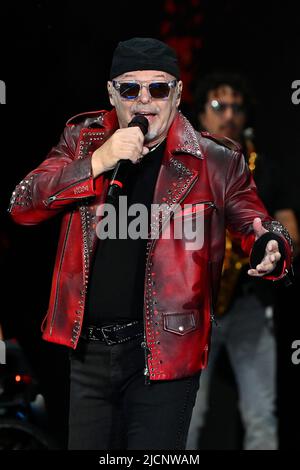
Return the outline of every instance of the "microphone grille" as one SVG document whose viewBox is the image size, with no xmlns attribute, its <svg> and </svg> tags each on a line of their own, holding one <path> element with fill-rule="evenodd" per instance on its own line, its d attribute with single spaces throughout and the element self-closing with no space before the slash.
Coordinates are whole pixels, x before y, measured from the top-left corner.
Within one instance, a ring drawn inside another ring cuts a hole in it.
<svg viewBox="0 0 300 470">
<path fill-rule="evenodd" d="M 128 125 L 128 127 L 139 127 L 145 136 L 148 131 L 149 123 L 146 117 L 140 114 L 139 114 L 135 116 L 134 117 L 130 122 Z"/>
</svg>

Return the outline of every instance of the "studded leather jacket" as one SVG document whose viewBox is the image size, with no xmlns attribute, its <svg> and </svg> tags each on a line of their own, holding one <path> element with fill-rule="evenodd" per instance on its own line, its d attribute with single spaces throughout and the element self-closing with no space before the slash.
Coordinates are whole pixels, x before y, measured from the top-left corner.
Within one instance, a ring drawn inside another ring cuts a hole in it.
<svg viewBox="0 0 300 470">
<path fill-rule="evenodd" d="M 224 253 L 225 227 L 236 237 L 240 239 L 242 248 L 248 254 L 255 251 L 254 235 L 252 225 L 254 217 L 261 217 L 264 225 L 280 239 L 284 252 L 283 261 L 276 277 L 269 275 L 268 279 L 278 279 L 286 275 L 291 263 L 291 251 L 288 233 L 278 222 L 272 221 L 258 196 L 254 182 L 238 146 L 226 140 L 219 141 L 207 133 L 197 133 L 186 118 L 178 112 L 169 130 L 164 155 L 155 188 L 153 203 L 162 205 L 163 209 L 154 216 L 152 227 L 155 233 L 162 234 L 167 221 L 171 228 L 178 216 L 184 216 L 192 223 L 202 216 L 203 243 L 195 249 L 186 249 L 188 241 L 184 232 L 180 238 L 153 237 L 147 241 L 147 251 L 144 296 L 144 332 L 145 374 L 146 380 L 170 380 L 192 375 L 207 365 L 211 325 L 220 278 Z M 98 205 L 105 201 L 109 180 L 107 172 L 93 180 L 91 166 L 91 155 L 118 127 L 116 112 L 112 110 L 87 113 L 76 116 L 68 121 L 59 143 L 53 148 L 40 166 L 26 176 L 16 188 L 12 196 L 10 208 L 11 215 L 16 222 L 25 225 L 37 224 L 63 211 L 61 231 L 54 270 L 48 311 L 42 325 L 43 339 L 76 348 L 81 331 L 91 263 L 97 242 L 96 227 L 99 220 L 96 212 Z"/>
</svg>

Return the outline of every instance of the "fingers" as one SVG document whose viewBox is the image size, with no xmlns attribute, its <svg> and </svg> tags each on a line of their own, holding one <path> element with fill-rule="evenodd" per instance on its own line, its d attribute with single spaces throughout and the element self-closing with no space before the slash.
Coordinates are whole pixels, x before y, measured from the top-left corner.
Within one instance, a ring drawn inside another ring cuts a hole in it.
<svg viewBox="0 0 300 470">
<path fill-rule="evenodd" d="M 141 156 L 146 153 L 143 146 L 144 140 L 143 132 L 137 127 L 133 127 L 131 128 L 125 128 L 119 129 L 101 146 L 92 154 L 92 168 L 93 176 L 95 177 L 104 172 L 113 169 L 120 160 L 130 160 L 135 164 Z"/>
<path fill-rule="evenodd" d="M 270 273 L 274 268 L 273 264 L 272 266 L 271 264 L 271 269 L 262 269 L 262 268 L 259 264 L 258 266 L 257 264 L 256 269 L 252 269 L 254 268 L 248 270 L 248 274 L 251 276 L 256 277 L 261 277 L 265 276 L 265 275 Z"/>
<path fill-rule="evenodd" d="M 274 252 L 278 252 L 279 248 L 278 247 L 278 242 L 275 240 L 271 240 L 267 243 L 266 250 L 269 253 Z"/>
<path fill-rule="evenodd" d="M 255 217 L 253 221 L 253 228 L 258 230 L 259 229 L 260 229 L 262 224 L 261 223 L 261 218 L 257 217 Z"/>
<path fill-rule="evenodd" d="M 265 233 L 269 232 L 262 226 L 262 222 L 260 218 L 259 217 L 255 217 L 253 221 L 253 229 L 255 233 L 256 239 L 257 239 Z"/>
<path fill-rule="evenodd" d="M 148 152 L 149 154 L 149 148 L 148 148 L 144 146 L 143 147 L 142 154 L 143 156 L 147 154 Z"/>
<path fill-rule="evenodd" d="M 131 161 L 135 164 L 136 163 L 140 163 L 142 159 L 145 155 L 149 153 L 149 148 L 143 146 L 143 148 L 141 154 L 135 159 L 137 160 Z"/>
<path fill-rule="evenodd" d="M 279 253 L 269 256 L 265 256 L 261 263 L 260 263 L 256 266 L 256 270 L 259 272 L 264 273 L 269 272 L 274 269 L 275 266 L 277 262 L 280 258 L 281 257 L 280 253 Z"/>
<path fill-rule="evenodd" d="M 249 269 L 247 273 L 251 276 L 261 277 L 273 271 L 277 263 L 281 259 L 281 255 L 278 248 L 278 244 L 276 240 L 270 240 L 266 246 L 265 255 L 262 261 L 257 265 L 255 269 Z"/>
<path fill-rule="evenodd" d="M 273 253 L 269 255 L 269 258 L 272 263 L 274 262 L 278 262 L 280 260 L 281 256 L 280 252 L 276 251 L 278 252 Z"/>
<path fill-rule="evenodd" d="M 269 269 L 269 265 L 272 264 L 276 263 L 280 260 L 281 256 L 280 252 L 279 251 L 278 242 L 275 240 L 270 240 L 267 245 L 266 248 L 265 252 L 265 256 L 262 263 L 260 264 L 264 267 L 268 267 L 266 268 Z"/>
<path fill-rule="evenodd" d="M 274 269 L 274 263 L 272 262 L 268 259 L 264 259 L 261 263 L 256 266 L 256 270 L 260 273 L 264 274 L 268 272 L 269 272 Z"/>
<path fill-rule="evenodd" d="M 140 159 L 143 154 L 143 149 L 144 137 L 141 131 L 138 127 L 119 129 L 115 134 L 114 150 L 114 154 L 120 159 L 130 159 L 134 164 Z"/>
<path fill-rule="evenodd" d="M 247 271 L 248 275 L 255 277 L 258 277 L 263 275 L 261 274 L 255 269 L 250 269 Z"/>
<path fill-rule="evenodd" d="M 133 127 L 129 128 L 122 128 L 117 130 L 114 135 L 117 140 L 118 141 L 124 143 L 134 143 L 142 147 L 143 145 L 144 140 L 144 136 L 140 128 L 136 127 Z"/>
<path fill-rule="evenodd" d="M 143 149 L 144 137 L 141 131 L 138 127 L 133 127 L 131 128 L 126 128 L 118 129 L 107 141 L 102 147 L 106 150 L 104 157 L 108 167 L 114 167 L 119 160 L 130 160 L 135 164 L 142 155 Z"/>
</svg>

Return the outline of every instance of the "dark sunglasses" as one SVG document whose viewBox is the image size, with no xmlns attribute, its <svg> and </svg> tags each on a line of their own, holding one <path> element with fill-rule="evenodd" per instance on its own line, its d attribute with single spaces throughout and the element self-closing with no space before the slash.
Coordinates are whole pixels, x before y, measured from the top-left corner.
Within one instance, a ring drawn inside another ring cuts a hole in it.
<svg viewBox="0 0 300 470">
<path fill-rule="evenodd" d="M 135 100 L 140 96 L 142 87 L 146 87 L 152 98 L 157 99 L 167 99 L 170 93 L 170 89 L 176 87 L 177 79 L 166 82 L 150 82 L 152 83 L 134 81 L 124 82 L 113 80 L 112 83 L 114 87 L 119 93 L 122 98 L 128 100 Z"/>
<path fill-rule="evenodd" d="M 210 103 L 211 108 L 216 112 L 221 114 L 225 112 L 228 109 L 226 108 L 231 108 L 231 109 L 234 114 L 238 114 L 246 112 L 245 111 L 245 109 L 243 105 L 235 103 L 231 104 L 226 103 L 222 103 L 216 100 L 212 100 Z"/>
</svg>

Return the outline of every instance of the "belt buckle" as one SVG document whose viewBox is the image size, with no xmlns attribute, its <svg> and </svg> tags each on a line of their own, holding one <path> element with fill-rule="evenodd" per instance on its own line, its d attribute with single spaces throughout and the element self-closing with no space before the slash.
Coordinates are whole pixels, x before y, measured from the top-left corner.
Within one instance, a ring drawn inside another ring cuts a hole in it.
<svg viewBox="0 0 300 470">
<path fill-rule="evenodd" d="M 108 338 L 105 333 L 108 333 L 104 331 L 111 327 L 112 326 L 114 325 L 110 325 L 108 326 L 101 327 L 101 331 L 103 335 L 105 342 L 108 345 L 117 344 L 117 341 L 114 341 Z"/>
</svg>

